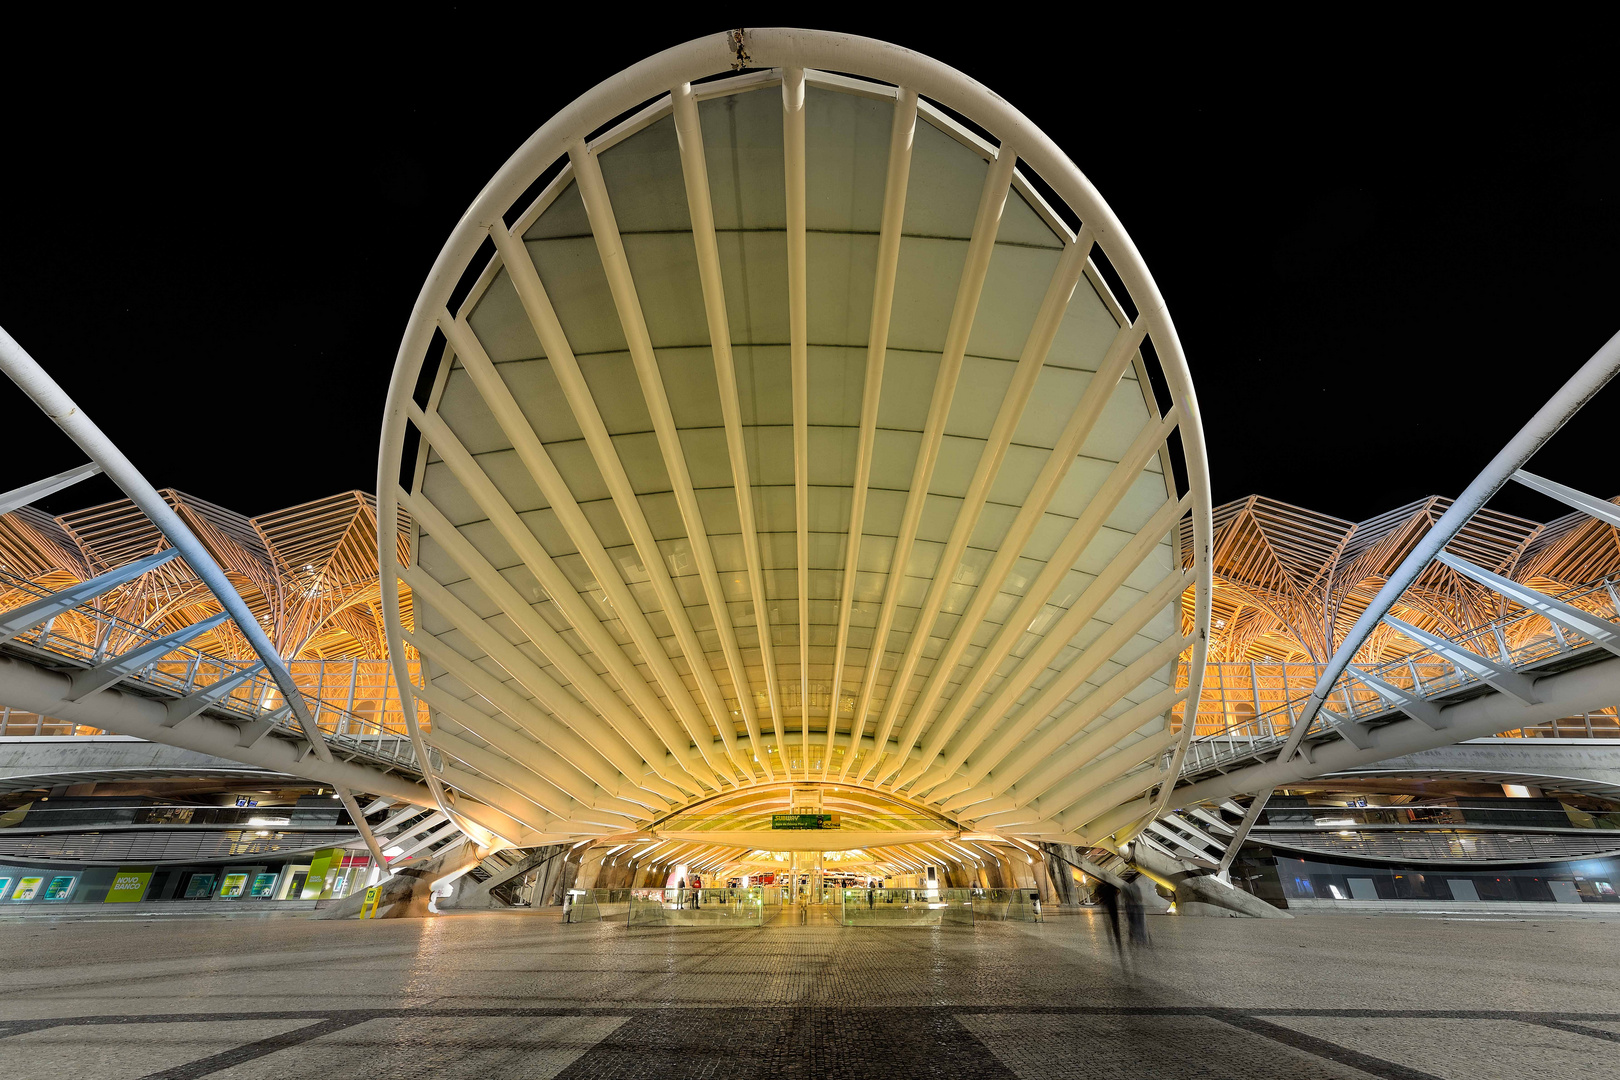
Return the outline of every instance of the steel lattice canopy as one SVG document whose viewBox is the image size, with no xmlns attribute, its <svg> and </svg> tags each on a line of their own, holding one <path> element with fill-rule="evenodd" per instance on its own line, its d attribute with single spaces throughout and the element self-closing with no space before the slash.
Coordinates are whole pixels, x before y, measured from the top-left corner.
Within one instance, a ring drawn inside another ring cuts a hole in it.
<svg viewBox="0 0 1620 1080">
<path fill-rule="evenodd" d="M 893 813 L 941 816 L 950 828 L 1072 842 L 1113 833 L 1148 814 L 1185 741 L 1173 710 L 1199 687 L 1209 613 L 1209 499 L 1197 405 L 1165 306 L 1121 226 L 1070 160 L 1011 106 L 956 71 L 895 46 L 831 33 L 766 30 L 701 39 L 646 60 L 589 92 L 541 128 L 494 178 L 454 232 L 418 301 L 393 381 L 380 463 L 380 519 L 405 509 L 414 525 L 408 565 L 387 537 L 380 550 L 392 655 L 421 650 L 432 727 L 414 732 L 443 800 L 482 800 L 510 819 L 499 841 L 526 844 L 645 831 L 677 813 L 757 788 L 785 811 L 787 782 L 858 789 Z M 418 624 L 409 634 L 394 611 L 397 579 L 410 585 Z M 1171 445 L 1185 457 L 1187 495 L 1172 480 Z"/>
</svg>

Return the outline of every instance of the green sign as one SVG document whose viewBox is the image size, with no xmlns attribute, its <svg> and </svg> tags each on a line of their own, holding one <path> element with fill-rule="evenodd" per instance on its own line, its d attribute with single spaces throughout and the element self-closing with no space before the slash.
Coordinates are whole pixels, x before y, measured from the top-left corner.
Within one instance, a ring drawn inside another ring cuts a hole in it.
<svg viewBox="0 0 1620 1080">
<path fill-rule="evenodd" d="M 65 875 L 52 878 L 46 889 L 45 900 L 66 900 L 70 897 L 77 879 L 75 875 Z"/>
<path fill-rule="evenodd" d="M 279 874 L 273 873 L 261 873 L 256 875 L 251 886 L 250 895 L 256 898 L 273 898 Z"/>
<path fill-rule="evenodd" d="M 26 901 L 34 899 L 44 878 L 35 876 L 20 878 L 11 899 L 15 901 Z"/>
<path fill-rule="evenodd" d="M 320 849 L 312 855 L 311 862 L 301 894 L 301 899 L 314 899 L 331 898 L 331 880 L 341 866 L 344 852 L 342 848 Z"/>
<path fill-rule="evenodd" d="M 828 813 L 802 813 L 798 814 L 772 814 L 772 830 L 819 830 L 840 828 L 840 815 Z"/>
<path fill-rule="evenodd" d="M 213 893 L 216 880 L 216 876 L 212 874 L 194 874 L 188 882 L 184 895 L 186 899 L 205 898 L 210 898 Z"/>
<path fill-rule="evenodd" d="M 127 866 L 120 867 L 105 898 L 106 903 L 137 902 L 142 900 L 154 871 L 154 866 Z"/>
<path fill-rule="evenodd" d="M 224 899 L 232 899 L 239 898 L 246 889 L 248 875 L 244 873 L 231 873 L 224 876 L 220 897 Z"/>
</svg>

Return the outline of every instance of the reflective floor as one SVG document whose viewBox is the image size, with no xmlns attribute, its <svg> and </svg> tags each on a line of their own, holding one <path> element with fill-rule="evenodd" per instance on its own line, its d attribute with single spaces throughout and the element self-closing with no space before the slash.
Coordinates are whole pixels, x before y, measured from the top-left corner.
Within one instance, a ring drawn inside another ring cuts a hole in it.
<svg viewBox="0 0 1620 1080">
<path fill-rule="evenodd" d="M 0 928 L 0 1075 L 53 1078 L 361 1076 L 374 1077 L 726 1077 L 1216 1078 L 1548 1078 L 1613 1076 L 1620 1028 L 1620 921 L 1571 919 L 1545 921 L 1327 917 L 1282 921 L 1152 918 L 1153 944 L 1123 969 L 1094 915 L 1053 916 L 1045 924 L 998 923 L 924 929 L 815 925 L 736 929 L 631 929 L 622 924 L 563 925 L 554 915 L 516 914 L 317 924 L 295 920 L 33 921 Z"/>
</svg>

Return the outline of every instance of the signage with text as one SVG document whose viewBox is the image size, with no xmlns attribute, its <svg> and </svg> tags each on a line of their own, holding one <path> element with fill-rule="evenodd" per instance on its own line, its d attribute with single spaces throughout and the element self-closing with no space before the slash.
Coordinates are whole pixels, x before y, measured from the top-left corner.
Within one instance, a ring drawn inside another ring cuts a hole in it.
<svg viewBox="0 0 1620 1080">
<path fill-rule="evenodd" d="M 120 867 L 105 898 L 106 903 L 137 902 L 143 899 L 155 868 L 148 866 L 127 866 Z"/>
<path fill-rule="evenodd" d="M 828 813 L 798 813 L 794 814 L 772 814 L 772 830 L 812 830 L 837 829 L 841 827 L 841 815 Z"/>
</svg>

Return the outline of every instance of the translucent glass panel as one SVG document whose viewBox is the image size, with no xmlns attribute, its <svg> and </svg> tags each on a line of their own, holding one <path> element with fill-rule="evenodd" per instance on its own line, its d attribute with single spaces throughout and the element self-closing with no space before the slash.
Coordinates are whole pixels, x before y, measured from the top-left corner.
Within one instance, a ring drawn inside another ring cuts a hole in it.
<svg viewBox="0 0 1620 1080">
<path fill-rule="evenodd" d="M 984 770 L 970 752 L 989 739 L 1003 755 L 1062 734 L 1065 746 L 1169 685 L 1154 677 L 1087 713 L 1085 699 L 1178 627 L 1175 610 L 1154 614 L 1096 656 L 1091 648 L 1176 566 L 1169 543 L 1147 543 L 1147 558 L 1115 575 L 1110 566 L 1171 494 L 1155 452 L 1114 475 L 1129 447 L 1158 420 L 1132 366 L 1114 386 L 1091 385 L 1120 328 L 1101 289 L 1082 275 L 1050 341 L 1032 335 L 1067 242 L 1018 183 L 1006 191 L 977 304 L 962 305 L 962 277 L 990 169 L 982 151 L 919 116 L 914 130 L 887 340 L 870 342 L 895 100 L 811 86 L 806 97 L 807 517 L 796 509 L 782 98 L 771 86 L 698 103 L 709 191 L 689 194 L 673 118 L 665 111 L 596 155 L 611 210 L 591 219 L 570 165 L 522 233 L 529 266 L 492 266 L 463 311 L 515 411 L 490 407 L 477 357 L 454 357 L 432 404 L 456 445 L 429 447 L 419 491 L 460 536 L 421 538 L 417 562 L 493 633 L 568 697 L 618 727 L 645 723 L 632 742 L 643 755 L 687 757 L 723 729 L 797 775 L 855 757 L 888 777 L 901 762 L 888 747 L 826 750 L 826 725 L 847 733 L 863 696 L 868 738 L 885 715 L 926 758 Z M 713 347 L 691 221 L 690 194 L 712 205 L 729 351 Z M 420 625 L 525 698 L 530 688 L 493 660 L 466 627 L 423 604 Z M 502 512 L 515 516 L 539 546 L 501 535 Z M 518 286 L 531 271 L 546 299 L 526 309 Z M 472 558 L 500 577 L 493 589 L 475 585 Z M 724 424 L 732 403 L 742 428 L 736 456 Z M 962 324 L 965 352 L 945 354 L 952 320 Z M 463 451 L 481 474 L 474 484 L 451 468 Z M 743 714 L 752 705 L 764 745 L 749 744 Z M 434 679 L 462 699 L 473 691 L 429 666 Z M 611 288 L 602 251 L 629 271 Z M 1106 484 L 1116 491 L 1114 505 L 1087 515 Z M 871 425 L 872 455 L 861 472 L 862 424 Z M 539 340 L 549 306 L 561 334 Z M 801 596 L 799 529 L 809 548 Z M 1075 416 L 1096 414 L 1096 423 L 1076 436 Z M 850 543 L 858 488 L 863 528 Z M 809 697 L 801 703 L 801 663 L 808 663 Z"/>
</svg>

